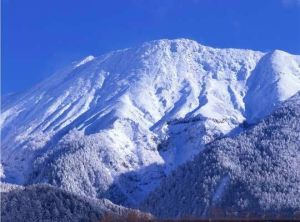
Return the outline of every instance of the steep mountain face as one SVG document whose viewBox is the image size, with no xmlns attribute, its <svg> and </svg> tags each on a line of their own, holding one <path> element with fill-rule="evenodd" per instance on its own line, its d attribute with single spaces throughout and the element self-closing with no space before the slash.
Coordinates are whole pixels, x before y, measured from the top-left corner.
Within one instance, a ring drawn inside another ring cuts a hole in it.
<svg viewBox="0 0 300 222">
<path fill-rule="evenodd" d="M 67 222 L 76 221 L 99 222 L 102 217 L 107 214 L 119 216 L 125 216 L 130 213 L 134 213 L 138 215 L 142 215 L 142 213 L 136 210 L 133 210 L 118 206 L 105 199 L 97 199 L 87 198 L 47 185 L 34 185 L 26 187 L 7 184 L 1 184 L 1 221 L 24 221 L 25 218 L 27 222 L 42 221 L 58 221 Z"/>
<path fill-rule="evenodd" d="M 180 167 L 162 182 L 161 186 L 151 193 L 141 208 L 149 211 L 158 216 L 170 218 L 191 215 L 198 217 L 205 216 L 217 210 L 220 214 L 237 212 L 241 215 L 250 212 L 255 215 L 292 215 L 300 209 L 300 174 L 299 170 L 300 162 L 300 92 L 286 102 L 271 115 L 245 132 L 236 137 L 219 139 L 206 146 L 206 149 L 191 161 Z"/>
<path fill-rule="evenodd" d="M 150 191 L 154 189 L 169 172 L 203 150 L 204 145 L 226 134 L 233 134 L 244 129 L 240 126 L 244 121 L 254 122 L 267 115 L 282 102 L 300 90 L 300 58 L 280 51 L 271 52 L 266 54 L 249 50 L 227 49 L 217 49 L 201 45 L 194 41 L 183 39 L 178 40 L 162 40 L 146 43 L 139 47 L 112 52 L 99 57 L 90 56 L 78 63 L 59 71 L 27 92 L 8 97 L 2 107 L 1 126 L 2 134 L 1 159 L 3 172 L 2 180 L 10 183 L 29 184 L 42 182 L 51 184 L 72 192 L 92 197 L 107 197 L 117 203 L 128 205 L 135 205 L 145 198 Z"/>
</svg>

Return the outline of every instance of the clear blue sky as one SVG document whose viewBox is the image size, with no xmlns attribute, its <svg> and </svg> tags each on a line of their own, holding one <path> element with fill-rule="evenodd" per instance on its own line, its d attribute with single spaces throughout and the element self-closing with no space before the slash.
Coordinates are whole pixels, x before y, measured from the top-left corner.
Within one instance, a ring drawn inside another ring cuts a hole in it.
<svg viewBox="0 0 300 222">
<path fill-rule="evenodd" d="M 2 26 L 2 92 L 5 93 L 22 91 L 29 88 L 52 73 L 54 70 L 90 54 L 97 55 L 116 49 L 135 46 L 145 41 L 164 38 L 189 38 L 210 46 L 221 47 L 247 48 L 265 51 L 280 49 L 296 54 L 300 54 L 300 0 L 80 0 L 2 0 L 1 18 Z"/>
</svg>

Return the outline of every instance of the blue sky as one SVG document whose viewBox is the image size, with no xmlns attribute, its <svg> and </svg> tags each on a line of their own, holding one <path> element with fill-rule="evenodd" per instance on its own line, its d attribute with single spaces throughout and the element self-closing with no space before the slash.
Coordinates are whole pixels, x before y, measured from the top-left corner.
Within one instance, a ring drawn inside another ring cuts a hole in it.
<svg viewBox="0 0 300 222">
<path fill-rule="evenodd" d="M 219 47 L 247 48 L 265 51 L 276 49 L 284 50 L 294 54 L 300 54 L 300 0 L 84 0 L 2 0 L 1 16 L 2 28 L 2 93 L 19 92 L 27 89 L 49 75 L 57 69 L 88 55 L 98 55 L 116 49 L 136 46 L 145 41 L 164 38 L 189 38 L 210 46 Z"/>
</svg>

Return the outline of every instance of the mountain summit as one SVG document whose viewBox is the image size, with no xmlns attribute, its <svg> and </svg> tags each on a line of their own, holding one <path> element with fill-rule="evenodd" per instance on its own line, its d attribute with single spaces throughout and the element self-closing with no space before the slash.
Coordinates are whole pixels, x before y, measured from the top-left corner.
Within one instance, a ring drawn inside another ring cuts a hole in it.
<svg viewBox="0 0 300 222">
<path fill-rule="evenodd" d="M 204 145 L 218 138 L 244 130 L 245 125 L 255 123 L 269 114 L 279 105 L 300 90 L 300 57 L 280 51 L 265 53 L 256 51 L 236 49 L 217 49 L 201 45 L 194 41 L 185 39 L 161 40 L 144 43 L 140 47 L 114 51 L 98 57 L 91 56 L 56 73 L 31 89 L 14 97 L 3 103 L 1 120 L 2 142 L 1 150 L 2 180 L 6 182 L 21 184 L 47 183 L 75 193 L 91 197 L 108 198 L 116 203 L 133 206 L 144 200 L 148 193 L 152 191 L 169 172 L 192 158 L 203 150 Z"/>
</svg>

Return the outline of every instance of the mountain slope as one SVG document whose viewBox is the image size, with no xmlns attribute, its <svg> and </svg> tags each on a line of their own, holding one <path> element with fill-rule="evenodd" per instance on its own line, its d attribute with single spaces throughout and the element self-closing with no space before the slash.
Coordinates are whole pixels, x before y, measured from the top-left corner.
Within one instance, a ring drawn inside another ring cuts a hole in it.
<svg viewBox="0 0 300 222">
<path fill-rule="evenodd" d="M 105 214 L 109 214 L 119 216 L 124 216 L 132 212 L 138 214 L 142 214 L 141 212 L 129 209 L 112 204 L 109 200 L 103 199 L 101 200 L 82 197 L 48 185 L 35 185 L 27 187 L 15 186 L 8 184 L 1 184 L 1 221 L 22 221 L 26 218 L 27 222 L 36 221 L 99 221 Z"/>
<path fill-rule="evenodd" d="M 7 182 L 20 184 L 49 183 L 69 191 L 92 197 L 108 197 L 118 204 L 135 205 L 146 197 L 170 171 L 191 158 L 202 150 L 204 145 L 221 136 L 241 130 L 240 124 L 249 120 L 257 120 L 268 114 L 280 103 L 300 90 L 299 57 L 278 51 L 267 53 L 235 49 L 216 49 L 202 45 L 190 40 L 179 39 L 177 40 L 162 40 L 145 43 L 139 47 L 111 52 L 99 57 L 91 56 L 58 72 L 26 92 L 15 96 L 3 104 L 1 119 L 2 141 L 1 147 L 3 175 L 2 180 Z M 281 86 L 286 82 L 293 82 L 293 90 L 285 90 Z M 258 77 L 267 73 L 270 77 L 272 83 Z M 270 88 L 274 95 L 271 101 L 267 100 Z M 256 85 L 270 84 L 267 87 L 257 88 Z M 253 103 L 254 94 L 258 96 Z M 284 83 L 275 79 L 282 78 Z"/>
<path fill-rule="evenodd" d="M 206 149 L 193 160 L 180 167 L 164 180 L 159 188 L 151 193 L 141 208 L 149 211 L 158 217 L 180 217 L 189 215 L 198 216 L 207 216 L 214 208 L 228 213 L 237 212 L 241 215 L 245 212 L 260 215 L 291 215 L 300 209 L 300 174 L 299 170 L 300 158 L 300 92 L 286 102 L 267 118 L 240 135 L 232 138 L 219 139 L 207 145 Z"/>
</svg>

